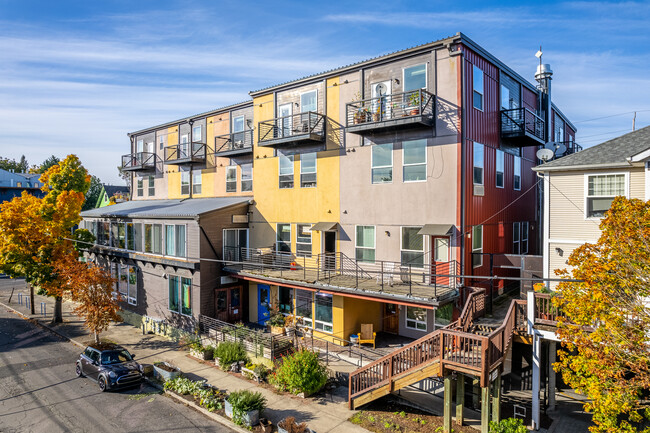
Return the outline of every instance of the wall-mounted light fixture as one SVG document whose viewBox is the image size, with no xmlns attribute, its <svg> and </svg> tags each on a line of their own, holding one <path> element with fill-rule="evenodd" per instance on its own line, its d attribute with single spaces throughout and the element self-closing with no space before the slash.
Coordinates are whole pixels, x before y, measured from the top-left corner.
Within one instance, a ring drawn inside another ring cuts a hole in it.
<svg viewBox="0 0 650 433">
<path fill-rule="evenodd" d="M 386 230 L 385 232 L 386 236 L 390 237 L 391 235 L 390 231 Z"/>
<path fill-rule="evenodd" d="M 396 85 L 399 85 L 400 84 L 400 80 L 397 78 L 395 78 L 394 81 Z"/>
<path fill-rule="evenodd" d="M 563 256 L 563 249 L 562 249 L 558 247 L 556 247 L 555 250 L 557 254 L 561 257 Z"/>
</svg>

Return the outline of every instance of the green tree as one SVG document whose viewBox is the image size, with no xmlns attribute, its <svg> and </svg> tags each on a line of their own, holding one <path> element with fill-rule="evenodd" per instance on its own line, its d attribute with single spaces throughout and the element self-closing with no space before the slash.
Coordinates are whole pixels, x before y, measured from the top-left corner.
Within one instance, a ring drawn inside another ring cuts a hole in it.
<svg viewBox="0 0 650 433">
<path fill-rule="evenodd" d="M 554 297 L 554 303 L 566 315 L 566 319 L 560 319 L 557 332 L 567 350 L 560 353 L 560 361 L 554 366 L 568 384 L 591 399 L 585 405 L 586 410 L 592 412 L 595 425 L 590 428 L 592 432 L 650 432 L 650 428 L 642 422 L 650 420 L 650 408 L 647 397 L 650 390 L 650 311 L 647 304 L 650 293 L 650 202 L 617 197 L 600 225 L 601 235 L 596 244 L 585 244 L 574 250 L 568 261 L 573 271 L 557 271 L 559 275 L 572 277 L 582 282 L 562 282 L 557 289 L 560 296 Z"/>
<path fill-rule="evenodd" d="M 12 170 L 17 173 L 26 173 L 29 168 L 27 161 L 23 154 L 18 162 L 13 159 L 9 160 L 8 158 L 4 158 L 0 157 L 0 168 L 8 171 Z"/>
<path fill-rule="evenodd" d="M 103 190 L 103 186 L 100 179 L 96 176 L 91 176 L 91 181 L 90 186 L 87 193 L 86 192 L 85 201 L 81 211 L 83 211 L 95 208 L 98 199 Z"/>
<path fill-rule="evenodd" d="M 60 163 L 60 159 L 54 155 L 51 155 L 38 166 L 34 166 L 30 171 L 30 172 L 39 174 L 43 174 L 50 168 Z"/>
</svg>

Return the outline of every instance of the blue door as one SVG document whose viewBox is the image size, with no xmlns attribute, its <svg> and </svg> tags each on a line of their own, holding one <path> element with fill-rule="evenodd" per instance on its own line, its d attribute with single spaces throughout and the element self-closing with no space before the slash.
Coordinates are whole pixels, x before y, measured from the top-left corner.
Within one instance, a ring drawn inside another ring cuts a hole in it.
<svg viewBox="0 0 650 433">
<path fill-rule="evenodd" d="M 270 318 L 270 314 L 269 310 L 270 306 L 270 289 L 269 285 L 263 284 L 258 284 L 258 323 L 261 325 L 265 325 Z"/>
</svg>

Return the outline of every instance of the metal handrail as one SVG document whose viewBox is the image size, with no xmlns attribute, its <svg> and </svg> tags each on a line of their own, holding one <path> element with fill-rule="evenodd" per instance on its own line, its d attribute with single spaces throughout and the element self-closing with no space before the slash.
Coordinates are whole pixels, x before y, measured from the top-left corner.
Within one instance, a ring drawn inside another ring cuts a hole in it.
<svg viewBox="0 0 650 433">
<path fill-rule="evenodd" d="M 501 111 L 501 130 L 502 134 L 510 135 L 515 134 L 522 134 L 529 133 L 544 142 L 545 136 L 545 121 L 526 107 L 519 107 L 519 108 L 504 110 Z"/>
<path fill-rule="evenodd" d="M 299 113 L 259 122 L 259 142 L 269 141 L 277 139 L 288 138 L 292 136 L 299 136 L 305 134 L 315 134 L 320 136 L 324 136 L 325 130 L 325 116 L 317 112 L 310 111 Z"/>
<path fill-rule="evenodd" d="M 132 154 L 122 155 L 122 165 L 123 169 L 128 169 L 140 167 L 155 167 L 155 153 L 149 152 L 137 152 Z"/>
<path fill-rule="evenodd" d="M 376 123 L 403 118 L 411 116 L 433 116 L 435 95 L 422 89 L 417 90 L 390 94 L 378 97 L 364 99 L 346 104 L 346 126 L 369 123 Z"/>
<path fill-rule="evenodd" d="M 199 159 L 205 159 L 206 151 L 206 147 L 205 143 L 197 142 L 190 143 L 181 143 L 174 145 L 167 146 L 164 150 L 164 161 L 168 162 L 180 160 Z"/>
<path fill-rule="evenodd" d="M 235 132 L 218 136 L 215 137 L 215 154 L 222 152 L 241 150 L 248 149 L 252 149 L 253 143 L 253 129 L 243 131 Z"/>
</svg>

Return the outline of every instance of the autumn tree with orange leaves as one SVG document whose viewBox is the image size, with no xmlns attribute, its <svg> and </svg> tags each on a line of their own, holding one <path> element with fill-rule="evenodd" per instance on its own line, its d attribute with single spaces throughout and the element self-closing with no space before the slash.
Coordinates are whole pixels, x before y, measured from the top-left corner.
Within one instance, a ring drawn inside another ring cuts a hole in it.
<svg viewBox="0 0 650 433">
<path fill-rule="evenodd" d="M 590 427 L 591 432 L 621 432 L 625 433 L 650 432 L 650 297 L 650 202 L 617 197 L 600 225 L 601 236 L 596 244 L 583 244 L 569 256 L 568 264 L 574 268 L 570 271 L 558 271 L 559 275 L 576 279 L 583 282 L 563 282 L 558 285 L 554 302 L 566 316 L 565 320 L 560 319 L 557 332 L 566 350 L 560 353 L 560 361 L 554 365 L 569 385 L 590 399 L 585 405 L 586 410 L 593 413 L 594 426 Z"/>
</svg>

